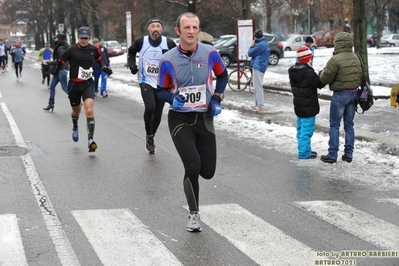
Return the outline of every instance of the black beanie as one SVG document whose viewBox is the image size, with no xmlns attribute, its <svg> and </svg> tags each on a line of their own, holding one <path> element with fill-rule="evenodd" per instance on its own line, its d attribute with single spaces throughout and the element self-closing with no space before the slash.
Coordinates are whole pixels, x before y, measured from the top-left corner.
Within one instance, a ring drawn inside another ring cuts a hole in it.
<svg viewBox="0 0 399 266">
<path fill-rule="evenodd" d="M 312 37 L 308 36 L 308 38 L 307 36 L 305 42 L 313 43 L 314 42 Z"/>
<path fill-rule="evenodd" d="M 64 40 L 66 39 L 66 35 L 64 33 L 60 33 L 58 34 L 53 38 L 58 38 L 59 41 Z"/>
</svg>

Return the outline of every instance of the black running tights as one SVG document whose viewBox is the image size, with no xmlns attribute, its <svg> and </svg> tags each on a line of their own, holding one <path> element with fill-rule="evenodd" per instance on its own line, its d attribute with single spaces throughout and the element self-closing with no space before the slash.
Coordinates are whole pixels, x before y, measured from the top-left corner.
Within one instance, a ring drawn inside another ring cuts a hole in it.
<svg viewBox="0 0 399 266">
<path fill-rule="evenodd" d="M 162 114 L 165 102 L 159 99 L 156 94 L 156 90 L 150 85 L 145 83 L 141 83 L 140 85 L 142 98 L 144 102 L 145 107 L 144 116 L 145 129 L 147 135 L 155 135 L 156 132 L 161 122 Z"/>
<path fill-rule="evenodd" d="M 199 113 L 195 112 L 183 113 L 173 111 L 169 111 L 168 118 L 169 129 L 175 146 L 183 163 L 185 171 L 183 185 L 190 212 L 193 213 L 199 211 L 199 175 L 206 179 L 210 179 L 214 176 L 216 165 L 216 141 L 213 124 L 213 117 L 209 117 L 206 113 Z"/>
</svg>

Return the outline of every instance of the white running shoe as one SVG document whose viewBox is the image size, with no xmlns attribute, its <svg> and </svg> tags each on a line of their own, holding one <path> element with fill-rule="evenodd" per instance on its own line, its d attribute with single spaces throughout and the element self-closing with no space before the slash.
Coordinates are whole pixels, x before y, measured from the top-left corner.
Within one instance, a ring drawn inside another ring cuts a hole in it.
<svg viewBox="0 0 399 266">
<path fill-rule="evenodd" d="M 199 222 L 200 218 L 200 214 L 198 213 L 194 213 L 189 215 L 188 220 L 186 227 L 186 230 L 190 232 L 201 232 L 202 230 L 202 228 Z"/>
</svg>

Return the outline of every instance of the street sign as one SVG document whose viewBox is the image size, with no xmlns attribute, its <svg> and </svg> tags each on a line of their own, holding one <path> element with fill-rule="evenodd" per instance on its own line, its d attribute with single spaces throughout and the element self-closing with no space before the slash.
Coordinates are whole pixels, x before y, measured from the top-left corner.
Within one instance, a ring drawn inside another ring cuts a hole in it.
<svg viewBox="0 0 399 266">
<path fill-rule="evenodd" d="M 248 51 L 252 43 L 253 37 L 254 27 L 254 20 L 252 19 L 250 20 L 237 20 L 237 61 L 247 60 L 251 59 L 248 56 Z"/>
<path fill-rule="evenodd" d="M 64 32 L 64 24 L 63 23 L 59 23 L 58 26 L 58 31 L 60 32 Z"/>
</svg>

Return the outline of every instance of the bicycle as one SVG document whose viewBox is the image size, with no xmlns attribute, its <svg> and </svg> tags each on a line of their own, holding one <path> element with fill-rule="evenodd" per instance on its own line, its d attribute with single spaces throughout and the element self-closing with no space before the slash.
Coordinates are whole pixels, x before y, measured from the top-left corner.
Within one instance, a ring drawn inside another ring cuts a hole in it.
<svg viewBox="0 0 399 266">
<path fill-rule="evenodd" d="M 252 69 L 249 65 L 249 61 L 247 59 L 244 63 L 243 67 L 238 70 L 234 70 L 229 74 L 228 79 L 228 85 L 231 90 L 235 92 L 239 92 L 243 91 L 248 88 L 251 93 L 254 93 L 254 90 L 252 82 Z"/>
</svg>

